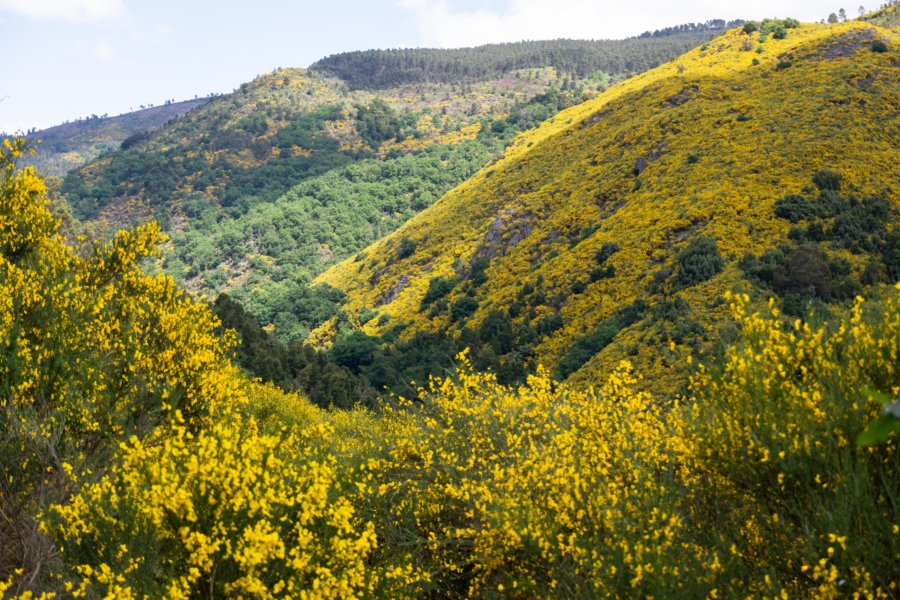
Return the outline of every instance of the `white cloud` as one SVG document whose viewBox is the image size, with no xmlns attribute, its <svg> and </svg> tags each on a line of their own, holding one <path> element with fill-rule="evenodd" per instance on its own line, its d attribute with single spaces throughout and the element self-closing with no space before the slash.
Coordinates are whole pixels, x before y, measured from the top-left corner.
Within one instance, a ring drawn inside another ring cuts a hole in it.
<svg viewBox="0 0 900 600">
<path fill-rule="evenodd" d="M 101 63 L 108 64 L 112 64 L 119 61 L 118 55 L 114 48 L 106 41 L 99 41 L 94 43 L 92 50 L 94 55 Z"/>
<path fill-rule="evenodd" d="M 122 0 L 0 0 L 0 11 L 8 12 L 39 20 L 95 21 L 118 17 L 124 13 L 124 5 Z"/>
<path fill-rule="evenodd" d="M 736 18 L 755 19 L 770 16 L 790 16 L 804 20 L 817 20 L 826 16 L 829 11 L 822 7 L 821 0 L 749 0 L 737 2 L 722 2 L 718 0 L 697 0 L 674 2 L 666 0 L 644 1 L 636 0 L 508 0 L 502 9 L 460 9 L 453 6 L 452 0 L 394 0 L 397 6 L 412 13 L 424 45 L 444 47 L 472 46 L 486 43 L 559 38 L 563 37 L 586 39 L 620 38 L 638 34 L 644 31 L 690 22 L 701 22 L 714 18 L 732 19 Z"/>
<path fill-rule="evenodd" d="M 164 41 L 172 36 L 174 32 L 173 27 L 167 23 L 157 23 L 151 26 L 138 29 L 134 29 L 130 31 L 130 36 L 133 41 L 139 43 L 159 43 Z"/>
</svg>

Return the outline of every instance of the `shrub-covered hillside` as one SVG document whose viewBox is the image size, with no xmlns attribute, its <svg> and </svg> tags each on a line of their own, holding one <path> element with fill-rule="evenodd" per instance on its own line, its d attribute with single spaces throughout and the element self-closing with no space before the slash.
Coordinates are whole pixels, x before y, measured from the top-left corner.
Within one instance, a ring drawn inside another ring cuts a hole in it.
<svg viewBox="0 0 900 600">
<path fill-rule="evenodd" d="M 383 341 L 420 339 L 425 335 L 447 337 L 472 348 L 475 366 L 489 366 L 510 381 L 519 381 L 540 362 L 559 376 L 585 385 L 627 358 L 658 388 L 671 392 L 686 354 L 713 350 L 728 328 L 724 292 L 736 288 L 761 299 L 776 296 L 783 310 L 798 317 L 844 303 L 875 284 L 896 282 L 900 274 L 898 216 L 900 113 L 900 40 L 896 32 L 857 22 L 825 26 L 770 20 L 743 25 L 663 66 L 616 85 L 594 99 L 559 113 L 538 129 L 521 134 L 500 160 L 451 192 L 394 233 L 316 279 L 348 294 L 343 310 L 361 317 L 362 331 Z"/>
<path fill-rule="evenodd" d="M 664 597 L 896 597 L 900 558 L 900 452 L 890 400 L 900 395 L 900 286 L 885 289 L 880 298 L 856 302 L 827 325 L 787 321 L 775 307 L 756 312 L 745 295 L 728 297 L 736 324 L 734 341 L 718 361 L 694 371 L 686 397 L 672 403 L 638 390 L 639 380 L 626 362 L 598 379 L 590 390 L 554 381 L 543 369 L 518 388 L 500 385 L 494 376 L 474 371 L 463 354 L 458 369 L 420 391 L 421 402 L 392 401 L 378 411 L 322 411 L 301 398 L 249 381 L 228 361 L 234 339 L 215 336 L 216 321 L 207 306 L 196 304 L 166 276 L 146 276 L 137 264 L 161 239 L 155 225 L 118 233 L 109 245 L 76 253 L 58 236 L 42 184 L 32 170 L 15 171 L 21 143 L 6 140 L 0 153 L 0 598 L 169 598 Z M 881 443 L 857 447 L 861 432 L 873 438 Z"/>
<path fill-rule="evenodd" d="M 97 115 L 30 133 L 26 138 L 36 152 L 24 158 L 22 163 L 34 166 L 40 173 L 50 176 L 63 176 L 71 170 L 79 167 L 106 152 L 114 151 L 127 141 L 127 145 L 148 137 L 157 129 L 206 102 L 206 98 L 177 102 L 167 102 L 163 105 L 139 110 L 112 117 Z"/>
<path fill-rule="evenodd" d="M 314 325 L 293 299 L 303 294 L 296 288 L 327 267 L 382 237 L 495 159 L 518 131 L 528 129 L 638 70 L 658 65 L 713 35 L 700 29 L 644 40 L 556 44 L 552 55 L 525 51 L 541 44 L 509 45 L 504 56 L 516 59 L 497 62 L 487 71 L 478 70 L 478 59 L 487 49 L 461 55 L 450 50 L 432 51 L 429 59 L 471 70 L 469 77 L 380 86 L 378 90 L 350 89 L 345 81 L 313 71 L 280 68 L 212 101 L 150 137 L 131 138 L 122 148 L 68 175 L 60 189 L 77 217 L 87 222 L 89 235 L 102 237 L 108 230 L 156 219 L 174 241 L 162 267 L 192 291 L 213 295 L 225 290 L 246 304 L 253 315 L 285 341 L 303 339 Z M 595 67 L 577 70 L 570 66 L 582 58 L 587 44 Z M 392 63 L 379 70 L 388 76 L 404 67 Z"/>
</svg>

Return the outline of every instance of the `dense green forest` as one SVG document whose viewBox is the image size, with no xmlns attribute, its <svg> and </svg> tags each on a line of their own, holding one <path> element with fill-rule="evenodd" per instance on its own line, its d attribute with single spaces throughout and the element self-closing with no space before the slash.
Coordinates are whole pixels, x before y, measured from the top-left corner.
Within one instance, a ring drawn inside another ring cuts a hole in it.
<svg viewBox="0 0 900 600">
<path fill-rule="evenodd" d="M 720 20 L 701 25 L 692 24 L 659 31 L 624 40 L 559 40 L 518 42 L 449 50 L 435 49 L 401 49 L 358 51 L 331 55 L 312 64 L 310 69 L 338 77 L 355 89 L 378 89 L 413 83 L 436 82 L 469 82 L 500 77 L 508 72 L 548 65 L 576 79 L 586 78 L 599 71 L 612 74 L 635 73 L 649 69 L 719 34 L 727 28 L 743 24 L 737 21 L 727 23 Z"/>
</svg>

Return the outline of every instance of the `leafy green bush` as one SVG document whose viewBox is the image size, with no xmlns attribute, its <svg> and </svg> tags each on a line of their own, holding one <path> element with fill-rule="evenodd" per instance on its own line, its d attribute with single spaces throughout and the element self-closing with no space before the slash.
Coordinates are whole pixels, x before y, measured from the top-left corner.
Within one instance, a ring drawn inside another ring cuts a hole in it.
<svg viewBox="0 0 900 600">
<path fill-rule="evenodd" d="M 463 296 L 452 305 L 451 310 L 451 318 L 455 323 L 472 315 L 477 311 L 479 304 L 477 300 L 470 296 Z"/>
<path fill-rule="evenodd" d="M 399 138 L 401 131 L 401 122 L 395 110 L 381 98 L 376 98 L 368 106 L 362 105 L 357 106 L 357 123 L 359 134 L 371 147 L 376 148 L 384 141 Z"/>
<path fill-rule="evenodd" d="M 578 340 L 572 348 L 560 361 L 555 371 L 555 377 L 561 380 L 566 378 L 580 368 L 596 354 L 611 343 L 621 330 L 635 323 L 643 316 L 646 306 L 644 302 L 640 300 L 621 310 L 614 316 L 601 322 L 587 335 Z"/>
<path fill-rule="evenodd" d="M 439 277 L 430 279 L 428 289 L 422 300 L 420 310 L 424 310 L 438 300 L 444 297 L 453 290 L 457 283 L 456 279 L 450 279 Z"/>
<path fill-rule="evenodd" d="M 397 248 L 397 259 L 404 259 L 412 255 L 415 251 L 417 245 L 415 241 L 407 237 L 403 237 L 400 241 Z"/>
<path fill-rule="evenodd" d="M 817 171 L 813 176 L 813 182 L 820 191 L 824 191 L 828 190 L 836 192 L 840 191 L 843 178 L 842 174 L 833 171 L 825 170 Z"/>
<path fill-rule="evenodd" d="M 603 265 L 607 259 L 620 250 L 620 248 L 618 244 L 614 242 L 605 242 L 601 248 L 601 250 L 597 252 L 595 259 L 598 265 Z"/>
<path fill-rule="evenodd" d="M 706 236 L 701 236 L 692 239 L 689 243 L 676 257 L 676 262 L 678 267 L 674 285 L 678 289 L 692 286 L 707 280 L 719 273 L 724 267 L 724 262 L 719 253 L 717 245 L 714 239 Z"/>
<path fill-rule="evenodd" d="M 775 212 L 776 216 L 789 220 L 792 224 L 815 217 L 820 216 L 819 206 L 816 202 L 809 200 L 802 196 L 794 194 L 790 194 L 775 201 Z"/>
</svg>

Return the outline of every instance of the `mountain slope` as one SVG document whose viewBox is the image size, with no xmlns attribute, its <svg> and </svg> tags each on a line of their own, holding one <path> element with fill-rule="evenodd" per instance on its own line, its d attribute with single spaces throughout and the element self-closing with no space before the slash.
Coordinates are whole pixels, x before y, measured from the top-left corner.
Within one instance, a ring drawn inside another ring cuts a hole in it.
<svg viewBox="0 0 900 600">
<path fill-rule="evenodd" d="M 39 171 L 50 176 L 63 176 L 68 172 L 96 158 L 105 152 L 117 150 L 121 144 L 130 138 L 134 141 L 153 132 L 172 120 L 209 101 L 205 98 L 172 103 L 131 112 L 112 117 L 92 117 L 78 120 L 31 133 L 26 138 L 36 153 L 22 163 L 33 166 Z"/>
<path fill-rule="evenodd" d="M 486 339 L 470 333 L 490 327 L 526 332 L 510 344 L 487 343 L 473 350 L 491 364 L 490 354 L 505 352 L 499 362 L 541 363 L 577 381 L 590 382 L 628 357 L 658 386 L 675 382 L 682 354 L 715 341 L 726 316 L 722 295 L 733 288 L 787 296 L 785 309 L 801 311 L 810 300 L 829 301 L 851 296 L 855 285 L 896 278 L 897 208 L 900 188 L 898 34 L 858 22 L 830 26 L 805 25 L 772 35 L 738 29 L 661 67 L 618 84 L 595 99 L 562 112 L 540 128 L 521 135 L 500 161 L 454 190 L 393 234 L 317 278 L 349 295 L 344 309 L 351 314 L 380 312 L 381 319 L 366 318 L 365 332 L 383 334 L 399 323 L 403 339 L 417 332 L 445 332 L 459 339 Z M 803 196 L 804 207 L 833 198 L 836 208 L 820 221 L 799 219 L 789 239 L 792 221 L 776 215 L 776 200 Z M 827 281 L 793 291 L 787 281 L 813 271 Z M 839 235 L 850 227 L 867 231 L 880 233 L 855 246 Z M 837 172 L 835 185 L 812 181 L 821 170 Z M 881 202 L 860 203 L 864 196 L 881 196 Z"/>
<path fill-rule="evenodd" d="M 434 65 L 449 61 L 470 73 L 462 84 L 448 75 L 445 81 L 351 90 L 345 81 L 312 70 L 280 69 L 241 86 L 235 93 L 219 97 L 145 139 L 68 174 L 60 189 L 75 213 L 95 232 L 157 219 L 174 241 L 161 266 L 193 292 L 213 296 L 224 291 L 241 301 L 265 326 L 274 326 L 282 341 L 302 340 L 318 320 L 308 318 L 302 286 L 325 268 L 384 236 L 500 155 L 518 131 L 530 129 L 563 109 L 591 96 L 639 66 L 659 64 L 713 34 L 702 29 L 656 38 L 602 42 L 542 42 L 503 45 L 503 60 L 481 73 L 478 60 L 496 55 L 496 48 L 427 51 Z M 571 63 L 592 65 L 585 76 L 563 70 Z M 404 65 L 389 64 L 378 70 L 387 76 Z M 548 45 L 557 48 L 551 56 L 532 51 Z"/>
</svg>

